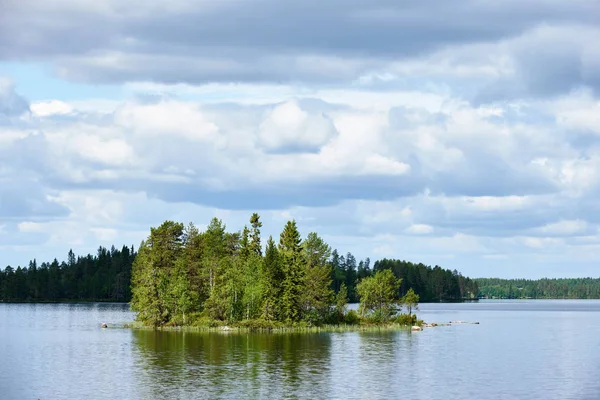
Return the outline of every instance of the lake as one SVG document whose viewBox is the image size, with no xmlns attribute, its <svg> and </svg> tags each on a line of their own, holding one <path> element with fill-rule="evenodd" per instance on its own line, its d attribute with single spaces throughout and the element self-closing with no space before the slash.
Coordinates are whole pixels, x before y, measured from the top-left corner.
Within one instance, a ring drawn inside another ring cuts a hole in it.
<svg viewBox="0 0 600 400">
<path fill-rule="evenodd" d="M 400 331 L 377 333 L 261 334 L 154 332 L 114 328 L 100 329 L 100 323 L 121 324 L 134 319 L 126 304 L 0 304 L 0 399 L 213 399 L 217 398 L 378 399 L 408 398 L 419 399 L 600 399 L 600 301 L 556 300 L 486 300 L 473 303 L 421 304 L 418 316 L 428 322 L 446 322 L 460 320 L 481 323 L 428 328 L 421 332 Z"/>
</svg>

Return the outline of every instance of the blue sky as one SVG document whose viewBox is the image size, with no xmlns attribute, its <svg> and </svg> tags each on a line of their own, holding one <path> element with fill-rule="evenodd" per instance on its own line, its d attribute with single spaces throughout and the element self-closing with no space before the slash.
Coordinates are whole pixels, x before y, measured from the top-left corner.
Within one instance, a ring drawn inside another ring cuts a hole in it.
<svg viewBox="0 0 600 400">
<path fill-rule="evenodd" d="M 168 219 L 205 225 L 216 215 L 232 230 L 240 230 L 255 210 L 263 217 L 263 234 L 277 236 L 288 219 L 296 218 L 303 235 L 316 230 L 335 248 L 362 258 L 398 258 L 456 269 L 469 276 L 530 277 L 599 276 L 600 246 L 600 27 L 600 9 L 594 1 L 533 0 L 528 2 L 340 0 L 171 1 L 63 0 L 44 3 L 23 0 L 3 3 L 0 15 L 0 265 L 26 265 L 29 259 L 63 259 L 71 247 L 77 253 L 94 252 L 99 245 L 138 245 L 152 227 Z"/>
</svg>

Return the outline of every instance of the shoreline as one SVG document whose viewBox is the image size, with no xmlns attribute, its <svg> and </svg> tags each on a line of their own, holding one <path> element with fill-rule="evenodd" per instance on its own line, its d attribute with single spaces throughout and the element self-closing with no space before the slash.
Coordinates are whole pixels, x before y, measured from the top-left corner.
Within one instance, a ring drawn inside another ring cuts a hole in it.
<svg viewBox="0 0 600 400">
<path fill-rule="evenodd" d="M 231 325 L 215 326 L 166 326 L 156 327 L 143 325 L 137 322 L 123 324 L 121 327 L 126 329 L 152 331 L 171 332 L 190 332 L 202 333 L 204 332 L 228 334 L 233 333 L 331 333 L 356 332 L 398 331 L 411 331 L 413 325 L 404 325 L 392 323 L 380 324 L 360 324 L 352 325 L 348 324 L 311 326 L 288 326 L 262 327 L 251 327 Z M 421 321 L 416 326 L 422 327 L 428 325 Z"/>
</svg>

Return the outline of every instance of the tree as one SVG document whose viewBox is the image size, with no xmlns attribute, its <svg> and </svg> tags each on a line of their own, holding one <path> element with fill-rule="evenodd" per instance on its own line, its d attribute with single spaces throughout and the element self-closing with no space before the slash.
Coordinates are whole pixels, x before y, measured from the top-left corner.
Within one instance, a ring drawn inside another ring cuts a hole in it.
<svg viewBox="0 0 600 400">
<path fill-rule="evenodd" d="M 313 323 L 320 324 L 329 313 L 333 300 L 333 292 L 331 289 L 331 272 L 327 261 L 331 254 L 331 249 L 323 239 L 319 237 L 316 233 L 312 232 L 302 244 L 302 248 L 304 252 L 305 265 L 304 266 L 302 288 L 300 295 L 300 305 L 303 319 Z"/>
<path fill-rule="evenodd" d="M 418 310 L 419 295 L 416 294 L 412 288 L 410 288 L 406 294 L 406 295 L 402 297 L 402 303 L 407 309 L 409 315 L 412 315 L 412 312 L 413 308 L 417 310 Z"/>
<path fill-rule="evenodd" d="M 262 317 L 267 320 L 277 320 L 281 313 L 280 298 L 282 290 L 283 273 L 280 262 L 280 257 L 278 249 L 271 235 L 267 243 L 264 261 L 263 285 L 264 295 L 264 299 L 262 309 Z"/>
<path fill-rule="evenodd" d="M 336 312 L 338 319 L 338 321 L 342 321 L 343 318 L 346 313 L 348 300 L 347 289 L 343 282 L 340 289 L 335 298 L 335 302 Z"/>
<path fill-rule="evenodd" d="M 260 217 L 257 213 L 253 213 L 250 219 L 250 223 L 252 228 L 250 235 L 250 243 L 251 251 L 258 256 L 262 256 L 262 249 L 260 233 L 260 229 L 262 226 L 262 222 L 260 222 Z"/>
<path fill-rule="evenodd" d="M 357 291 L 360 298 L 360 302 L 359 311 L 362 316 L 369 316 L 375 321 L 381 322 L 386 321 L 397 311 L 398 299 L 398 291 L 401 283 L 401 279 L 396 278 L 391 270 L 384 270 L 376 273 L 374 276 L 363 279 L 357 286 Z"/>
<path fill-rule="evenodd" d="M 348 294 L 350 301 L 355 302 L 357 299 L 356 291 L 357 275 L 357 270 L 356 259 L 349 251 L 346 256 L 345 263 L 345 282 L 348 289 Z"/>
<path fill-rule="evenodd" d="M 334 249 L 331 255 L 330 263 L 331 267 L 332 275 L 333 288 L 336 293 L 340 291 L 341 284 L 345 282 L 345 274 L 342 259 L 344 258 L 340 256 L 337 249 Z"/>
<path fill-rule="evenodd" d="M 299 300 L 302 288 L 303 278 L 303 266 L 304 262 L 301 244 L 301 237 L 294 220 L 287 222 L 285 227 L 280 236 L 279 251 L 283 274 L 283 280 L 281 300 L 281 306 L 282 316 L 285 321 L 292 322 L 299 321 L 301 316 L 301 309 Z"/>
<path fill-rule="evenodd" d="M 175 274 L 173 270 L 182 251 L 183 233 L 183 224 L 167 221 L 157 228 L 151 228 L 151 233 L 147 240 L 141 244 L 139 253 L 132 270 L 132 301 L 131 306 L 133 310 L 138 312 L 138 319 L 146 323 L 156 326 L 162 325 L 171 319 L 176 310 L 176 300 L 173 294 L 175 290 L 170 282 Z"/>
</svg>

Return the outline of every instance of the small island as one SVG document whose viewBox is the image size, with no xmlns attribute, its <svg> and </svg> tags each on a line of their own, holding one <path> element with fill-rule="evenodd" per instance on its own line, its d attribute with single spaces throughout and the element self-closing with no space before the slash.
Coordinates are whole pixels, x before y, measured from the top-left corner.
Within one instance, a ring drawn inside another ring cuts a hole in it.
<svg viewBox="0 0 600 400">
<path fill-rule="evenodd" d="M 303 240 L 294 220 L 287 222 L 277 243 L 269 236 L 264 255 L 261 243 L 261 224 L 259 215 L 255 213 L 250 217 L 250 228 L 246 227 L 240 232 L 228 233 L 220 220 L 214 218 L 203 233 L 193 225 L 167 221 L 156 228 L 152 228 L 147 239 L 141 243 L 131 271 L 132 309 L 137 312 L 137 322 L 132 326 L 160 329 L 233 330 L 305 331 L 409 328 L 423 324 L 412 311 L 417 309 L 419 297 L 411 288 L 400 298 L 401 279 L 396 277 L 391 269 L 380 270 L 360 280 L 353 289 L 360 300 L 358 311 L 347 309 L 349 297 L 347 286 L 342 282 L 336 292 L 332 284 L 331 247 L 313 231 Z M 400 313 L 403 305 L 407 313 Z"/>
</svg>

